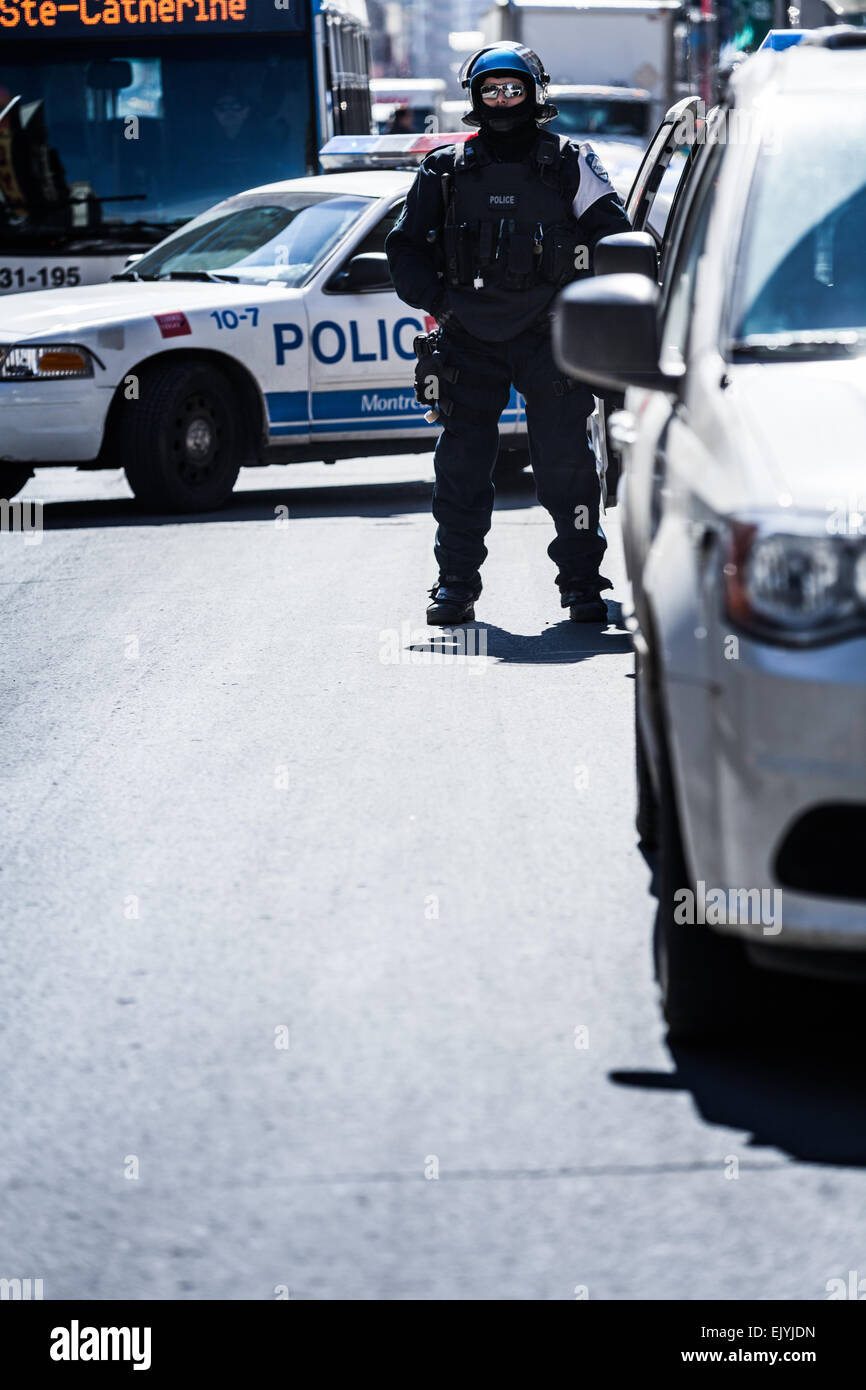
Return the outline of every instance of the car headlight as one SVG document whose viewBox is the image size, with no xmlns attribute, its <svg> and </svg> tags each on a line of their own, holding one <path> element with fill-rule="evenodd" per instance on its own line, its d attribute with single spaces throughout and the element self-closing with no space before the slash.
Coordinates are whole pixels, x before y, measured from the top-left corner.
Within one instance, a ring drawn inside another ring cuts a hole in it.
<svg viewBox="0 0 866 1390">
<path fill-rule="evenodd" d="M 850 538 L 773 530 L 758 523 L 732 522 L 724 573 L 726 614 L 739 626 L 771 642 L 792 645 L 809 645 L 830 641 L 866 625 L 866 545 Z"/>
<path fill-rule="evenodd" d="M 24 346 L 0 347 L 0 381 L 18 381 L 83 378 L 94 376 L 93 359 L 88 349 L 75 344 L 33 344 Z"/>
</svg>

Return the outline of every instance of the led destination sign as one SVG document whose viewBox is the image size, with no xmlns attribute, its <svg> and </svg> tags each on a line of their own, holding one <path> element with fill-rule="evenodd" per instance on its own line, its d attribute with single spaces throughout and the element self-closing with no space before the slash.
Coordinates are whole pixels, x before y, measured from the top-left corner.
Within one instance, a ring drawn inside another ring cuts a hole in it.
<svg viewBox="0 0 866 1390">
<path fill-rule="evenodd" d="M 279 33 L 302 31 L 305 27 L 306 0 L 213 0 L 0 0 L 0 37 L 31 38 L 116 38 L 145 37 L 166 34 Z"/>
</svg>

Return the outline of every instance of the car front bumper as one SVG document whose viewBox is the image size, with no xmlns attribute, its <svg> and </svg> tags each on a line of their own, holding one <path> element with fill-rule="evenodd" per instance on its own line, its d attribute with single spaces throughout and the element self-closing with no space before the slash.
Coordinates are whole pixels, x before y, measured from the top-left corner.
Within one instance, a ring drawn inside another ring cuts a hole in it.
<svg viewBox="0 0 866 1390">
<path fill-rule="evenodd" d="M 0 461 L 35 464 L 64 462 L 73 464 L 93 460 L 99 453 L 112 392 L 104 387 L 98 387 L 92 378 L 20 382 L 0 382 Z"/>
<path fill-rule="evenodd" d="M 708 686 L 674 679 L 669 687 L 673 725 L 682 710 L 682 729 L 705 730 L 705 746 L 689 748 L 676 734 L 684 834 L 694 878 L 729 894 L 757 890 L 773 895 L 759 921 L 736 919 L 712 925 L 771 947 L 866 950 L 866 841 L 860 841 L 860 827 L 866 826 L 866 636 L 802 651 L 766 645 L 719 629 L 711 640 L 717 656 Z M 848 828 L 830 844 L 821 834 L 831 823 Z"/>
</svg>

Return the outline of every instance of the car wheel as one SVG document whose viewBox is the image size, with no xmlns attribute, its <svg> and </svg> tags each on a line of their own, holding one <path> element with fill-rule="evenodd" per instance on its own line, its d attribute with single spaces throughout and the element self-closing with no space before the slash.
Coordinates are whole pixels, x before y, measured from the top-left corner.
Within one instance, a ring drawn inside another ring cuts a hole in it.
<svg viewBox="0 0 866 1390">
<path fill-rule="evenodd" d="M 498 454 L 494 474 L 495 480 L 501 482 L 516 479 L 530 466 L 530 456 L 528 447 L 513 449 L 501 448 Z"/>
<path fill-rule="evenodd" d="M 640 842 L 648 850 L 658 849 L 658 802 L 647 756 L 641 726 L 641 716 L 640 675 L 637 656 L 635 662 L 635 737 L 637 810 L 635 823 Z"/>
<path fill-rule="evenodd" d="M 655 966 L 660 990 L 663 1013 L 672 1041 L 706 1042 L 722 1038 L 732 1042 L 751 1028 L 753 1020 L 753 976 L 741 943 L 697 922 L 685 923 L 675 921 L 677 891 L 689 887 L 694 894 L 697 887 L 687 869 L 668 755 L 663 753 L 659 797 L 659 849 L 657 875 L 658 903 L 654 942 Z"/>
<path fill-rule="evenodd" d="M 14 497 L 22 490 L 33 475 L 33 469 L 25 465 L 4 464 L 0 466 L 0 497 L 7 501 Z"/>
<path fill-rule="evenodd" d="M 125 402 L 120 429 L 121 460 L 130 486 L 138 501 L 147 509 L 179 513 L 214 510 L 229 498 L 240 471 L 242 438 L 237 397 L 225 374 L 202 362 L 160 363 L 141 374 L 139 400 Z"/>
</svg>

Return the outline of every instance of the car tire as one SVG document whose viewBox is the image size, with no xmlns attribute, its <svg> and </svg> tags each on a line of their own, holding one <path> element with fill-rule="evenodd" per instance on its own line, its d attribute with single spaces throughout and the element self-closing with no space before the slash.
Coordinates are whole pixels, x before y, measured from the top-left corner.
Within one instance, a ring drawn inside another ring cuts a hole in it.
<svg viewBox="0 0 866 1390">
<path fill-rule="evenodd" d="M 179 363 L 159 363 L 141 373 L 138 400 L 125 401 L 120 426 L 120 460 L 137 501 L 148 510 L 175 513 L 189 513 L 213 510 L 225 503 L 231 494 L 241 467 L 242 437 L 237 396 L 225 373 L 205 363 L 188 361 Z"/>
<path fill-rule="evenodd" d="M 668 754 L 664 750 L 660 772 L 659 818 L 659 847 L 657 871 L 658 904 L 654 940 L 655 969 L 661 995 L 662 1010 L 672 1042 L 702 1043 L 724 1039 L 731 1043 L 752 1029 L 754 1018 L 754 979 L 741 942 L 698 923 L 683 924 L 675 921 L 675 893 L 682 888 L 697 888 L 687 868 Z"/>
<path fill-rule="evenodd" d="M 33 475 L 33 469 L 26 465 L 0 464 L 0 498 L 9 501 L 22 490 Z"/>
</svg>

